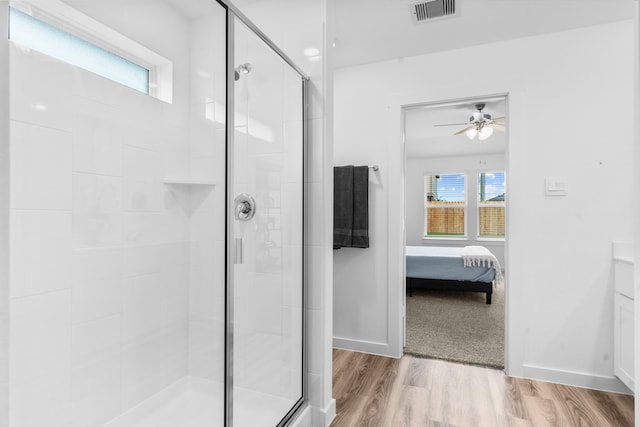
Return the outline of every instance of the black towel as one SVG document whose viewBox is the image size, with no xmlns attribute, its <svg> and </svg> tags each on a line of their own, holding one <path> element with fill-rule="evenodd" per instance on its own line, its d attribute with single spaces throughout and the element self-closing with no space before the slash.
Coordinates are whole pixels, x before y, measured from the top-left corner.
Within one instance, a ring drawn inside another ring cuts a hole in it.
<svg viewBox="0 0 640 427">
<path fill-rule="evenodd" d="M 369 248 L 368 225 L 368 204 L 369 170 L 368 166 L 359 166 L 354 168 L 353 177 L 353 230 L 352 247 L 361 248 Z"/>
<path fill-rule="evenodd" d="M 335 250 L 343 247 L 369 248 L 368 229 L 368 166 L 344 166 L 342 167 L 334 167 L 334 237 L 333 246 Z"/>
<path fill-rule="evenodd" d="M 334 249 L 338 249 L 341 247 L 350 247 L 352 243 L 353 227 L 353 176 L 354 166 L 344 166 L 342 167 L 334 167 L 334 222 L 333 245 Z"/>
</svg>

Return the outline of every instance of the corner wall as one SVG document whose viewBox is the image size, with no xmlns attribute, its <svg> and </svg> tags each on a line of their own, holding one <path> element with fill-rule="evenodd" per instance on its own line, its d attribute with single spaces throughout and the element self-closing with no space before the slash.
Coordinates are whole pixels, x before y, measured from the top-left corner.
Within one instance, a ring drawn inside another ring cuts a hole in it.
<svg viewBox="0 0 640 427">
<path fill-rule="evenodd" d="M 334 342 L 345 348 L 366 350 L 374 343 L 376 351 L 393 356 L 400 356 L 404 290 L 403 219 L 397 215 L 403 184 L 401 133 L 401 106 L 405 105 L 496 94 L 509 95 L 507 166 L 509 189 L 507 267 L 507 371 L 510 375 L 536 378 L 590 387 L 625 391 L 613 374 L 613 284 L 611 270 L 611 242 L 631 239 L 633 199 L 618 196 L 635 194 L 633 183 L 633 22 L 621 22 L 337 70 L 335 77 L 335 164 L 379 162 L 381 180 L 371 199 L 372 248 L 353 254 L 337 250 L 334 256 Z M 551 198 L 544 195 L 544 181 L 547 176 L 567 176 L 568 196 Z M 615 122 L 613 127 L 596 124 Z"/>
<path fill-rule="evenodd" d="M 9 397 L 9 267 L 9 147 L 10 142 L 9 127 L 9 46 L 7 38 L 3 36 L 0 40 L 0 427 L 8 427 Z M 0 34 L 8 34 L 7 23 L 8 2 L 0 0 Z"/>
<path fill-rule="evenodd" d="M 635 9 L 634 14 L 634 39 L 633 74 L 634 111 L 636 115 L 640 112 L 640 9 L 640 3 L 636 0 L 634 5 Z M 634 383 L 639 385 L 640 372 L 640 332 L 640 298 L 636 297 L 634 300 L 634 311 L 635 315 L 634 324 L 634 370 L 635 374 Z M 635 294 L 640 295 L 640 222 L 636 221 L 634 225 L 633 233 L 634 249 L 634 284 Z M 635 162 L 635 165 L 640 165 L 640 124 L 636 119 L 634 129 L 634 145 L 635 149 L 633 157 Z M 635 393 L 635 425 L 640 425 L 640 393 Z M 634 217 L 638 218 L 640 214 L 640 197 L 636 196 L 634 199 Z M 636 188 L 640 188 L 640 168 L 635 167 L 634 182 Z"/>
</svg>

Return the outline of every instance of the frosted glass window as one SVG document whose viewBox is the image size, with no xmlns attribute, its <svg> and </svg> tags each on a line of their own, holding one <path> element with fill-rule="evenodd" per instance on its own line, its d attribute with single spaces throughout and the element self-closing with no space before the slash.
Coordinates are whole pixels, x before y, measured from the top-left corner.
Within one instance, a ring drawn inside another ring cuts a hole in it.
<svg viewBox="0 0 640 427">
<path fill-rule="evenodd" d="M 23 45 L 40 52 L 99 75 L 149 95 L 149 70 L 124 58 L 31 16 L 15 8 L 9 8 L 9 39 Z"/>
</svg>

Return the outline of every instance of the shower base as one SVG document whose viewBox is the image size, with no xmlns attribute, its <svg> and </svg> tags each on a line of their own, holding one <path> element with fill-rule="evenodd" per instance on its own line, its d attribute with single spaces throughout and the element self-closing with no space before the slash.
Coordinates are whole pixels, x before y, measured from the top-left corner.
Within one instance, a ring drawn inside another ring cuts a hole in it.
<svg viewBox="0 0 640 427">
<path fill-rule="evenodd" d="M 101 427 L 202 427 L 223 426 L 224 410 L 223 388 L 222 384 L 195 377 L 184 377 L 170 386 L 105 424 Z M 236 387 L 234 391 L 234 427 L 272 426 L 277 424 L 295 402 L 279 397 Z"/>
</svg>

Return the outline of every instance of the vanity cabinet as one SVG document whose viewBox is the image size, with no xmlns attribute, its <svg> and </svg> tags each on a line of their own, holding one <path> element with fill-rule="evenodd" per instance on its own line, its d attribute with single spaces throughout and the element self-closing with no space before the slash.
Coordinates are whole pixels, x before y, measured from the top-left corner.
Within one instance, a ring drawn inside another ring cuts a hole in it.
<svg viewBox="0 0 640 427">
<path fill-rule="evenodd" d="M 633 277 L 634 263 L 630 244 L 614 243 L 613 254 L 614 286 L 615 290 L 614 299 L 614 374 L 629 388 L 634 392 L 634 282 Z"/>
</svg>

